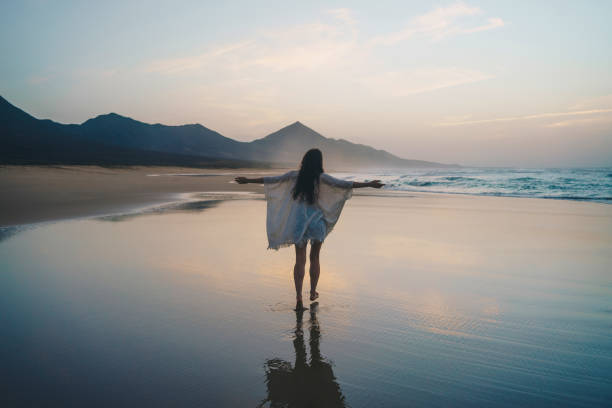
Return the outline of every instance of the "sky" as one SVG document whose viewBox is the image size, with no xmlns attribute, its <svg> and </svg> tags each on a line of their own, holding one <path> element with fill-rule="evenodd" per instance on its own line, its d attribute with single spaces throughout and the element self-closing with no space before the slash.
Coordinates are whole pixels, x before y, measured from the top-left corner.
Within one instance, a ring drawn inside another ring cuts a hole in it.
<svg viewBox="0 0 612 408">
<path fill-rule="evenodd" d="M 96 115 L 114 112 L 145 122 L 171 124 L 199 123 L 234 139 L 248 141 L 264 136 L 298 120 L 327 137 L 340 138 L 386 150 L 404 158 L 482 166 L 543 167 L 612 166 L 612 1 L 385 1 L 227 1 L 49 1 L 7 0 L 0 3 L 0 96 L 34 116 L 66 123 L 80 123 Z"/>
</svg>

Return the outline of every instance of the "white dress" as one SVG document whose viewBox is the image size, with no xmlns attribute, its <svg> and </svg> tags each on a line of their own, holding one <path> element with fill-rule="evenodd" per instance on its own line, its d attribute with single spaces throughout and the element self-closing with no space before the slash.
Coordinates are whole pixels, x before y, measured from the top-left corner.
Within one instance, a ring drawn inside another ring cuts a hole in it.
<svg viewBox="0 0 612 408">
<path fill-rule="evenodd" d="M 264 177 L 264 189 L 267 202 L 267 220 L 266 225 L 269 244 L 268 249 L 274 249 L 295 244 L 299 246 L 305 245 L 308 240 L 323 242 L 325 238 L 331 231 L 338 220 L 346 200 L 352 196 L 353 182 L 335 178 L 325 173 L 321 173 L 318 185 L 317 201 L 313 204 L 301 199 L 293 200 L 292 191 L 297 179 L 298 171 L 291 171 L 280 176 Z"/>
</svg>

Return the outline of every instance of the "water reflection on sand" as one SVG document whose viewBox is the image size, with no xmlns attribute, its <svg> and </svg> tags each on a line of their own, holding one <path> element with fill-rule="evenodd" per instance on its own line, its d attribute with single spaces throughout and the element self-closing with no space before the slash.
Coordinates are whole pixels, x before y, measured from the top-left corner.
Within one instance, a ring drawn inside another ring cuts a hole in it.
<svg viewBox="0 0 612 408">
<path fill-rule="evenodd" d="M 80 220 L 44 225 L 15 234 L 0 242 L 0 308 L 2 315 L 0 355 L 3 366 L 0 392 L 6 405 L 165 406 L 297 406 L 305 400 L 325 406 L 605 406 L 612 396 L 612 343 L 610 339 L 612 286 L 612 215 L 609 208 L 546 202 L 544 207 L 518 200 L 483 201 L 470 199 L 355 197 L 349 202 L 338 225 L 323 247 L 319 307 L 300 316 L 292 312 L 292 250 L 266 251 L 265 201 L 196 197 L 191 206 L 123 218 L 118 222 Z"/>
<path fill-rule="evenodd" d="M 192 193 L 179 195 L 178 200 L 173 202 L 141 208 L 126 212 L 95 217 L 95 219 L 102 221 L 120 222 L 129 220 L 138 217 L 153 215 L 160 215 L 173 213 L 190 212 L 200 212 L 215 207 L 224 201 L 233 200 L 263 200 L 263 195 L 249 192 L 205 192 L 203 193 Z"/>
<path fill-rule="evenodd" d="M 309 317 L 309 331 L 308 348 L 310 352 L 309 358 L 305 340 L 303 322 L 304 310 L 296 311 L 296 323 L 293 342 L 295 357 L 294 364 L 279 358 L 268 359 L 265 364 L 265 371 L 267 391 L 267 398 L 257 406 L 282 407 L 345 407 L 345 398 L 334 375 L 332 362 L 323 357 L 320 349 L 321 331 L 317 315 L 318 303 L 313 303 L 308 311 Z"/>
</svg>

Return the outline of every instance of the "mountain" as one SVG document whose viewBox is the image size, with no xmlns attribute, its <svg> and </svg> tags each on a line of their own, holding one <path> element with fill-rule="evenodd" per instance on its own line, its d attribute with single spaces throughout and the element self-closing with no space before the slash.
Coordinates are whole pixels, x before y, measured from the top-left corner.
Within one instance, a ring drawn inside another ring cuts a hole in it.
<svg viewBox="0 0 612 408">
<path fill-rule="evenodd" d="M 193 124 L 178 126 L 169 126 L 158 124 L 148 124 L 112 113 L 87 120 L 81 126 L 83 136 L 89 140 L 125 147 L 182 154 L 230 158 L 239 158 L 238 152 L 244 149 L 245 143 L 228 138 L 199 124 Z"/>
<path fill-rule="evenodd" d="M 332 164 L 334 169 L 345 168 L 397 168 L 420 167 L 447 167 L 450 165 L 426 161 L 402 159 L 383 150 L 378 150 L 366 145 L 353 143 L 343 139 L 334 139 L 325 137 L 298 121 L 263 138 L 255 140 L 250 143 L 253 150 L 251 158 L 257 158 L 272 162 L 291 163 L 298 163 L 304 152 L 311 148 L 319 148 L 324 154 L 324 162 Z"/>
<path fill-rule="evenodd" d="M 207 167 L 271 167 L 267 163 L 244 160 L 233 160 L 220 157 L 207 157 L 201 154 L 181 154 L 140 147 L 135 144 L 109 143 L 98 137 L 99 133 L 83 125 L 66 125 L 47 120 L 37 119 L 14 106 L 0 96 L 0 164 L 80 164 L 117 165 L 153 165 Z"/>
<path fill-rule="evenodd" d="M 272 163 L 282 166 L 295 167 L 306 150 L 315 147 L 322 150 L 327 168 L 333 169 L 364 168 L 447 167 L 450 165 L 424 161 L 403 159 L 385 151 L 339 139 L 327 138 L 299 122 L 294 123 L 260 139 L 249 142 L 240 142 L 224 136 L 199 124 L 168 126 L 160 124 L 149 124 L 113 113 L 98 116 L 78 125 L 66 125 L 47 120 L 39 120 L 17 108 L 0 96 L 0 163 L 126 164 L 200 166 L 257 166 L 268 166 Z"/>
</svg>

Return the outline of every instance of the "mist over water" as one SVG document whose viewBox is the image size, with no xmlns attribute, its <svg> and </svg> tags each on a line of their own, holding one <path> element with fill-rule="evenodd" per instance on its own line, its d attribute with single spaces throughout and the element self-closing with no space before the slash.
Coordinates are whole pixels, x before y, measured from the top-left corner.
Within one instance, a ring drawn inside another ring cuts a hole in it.
<svg viewBox="0 0 612 408">
<path fill-rule="evenodd" d="M 397 171 L 388 171 L 356 173 L 337 173 L 336 175 L 349 180 L 380 179 L 387 185 L 383 188 L 390 190 L 500 196 L 527 197 L 612 202 L 612 168 L 554 169 L 477 168 L 460 168 L 458 169 L 412 169 Z"/>
</svg>

